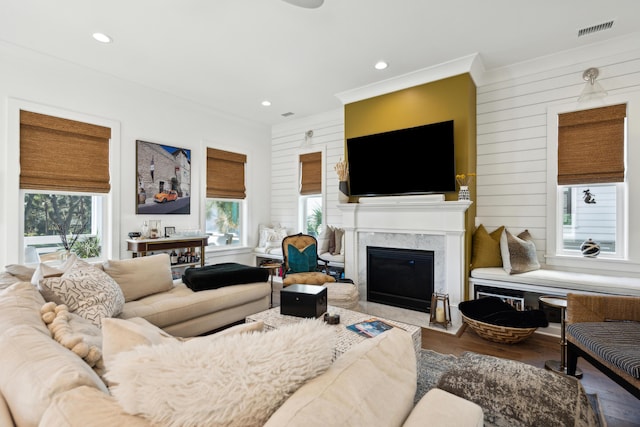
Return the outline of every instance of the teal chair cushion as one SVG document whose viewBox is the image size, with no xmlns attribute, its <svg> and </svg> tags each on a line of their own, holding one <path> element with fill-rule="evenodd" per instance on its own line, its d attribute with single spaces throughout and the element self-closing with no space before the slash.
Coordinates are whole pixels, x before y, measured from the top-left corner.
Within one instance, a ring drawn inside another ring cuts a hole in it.
<svg viewBox="0 0 640 427">
<path fill-rule="evenodd" d="M 316 271 L 317 267 L 317 250 L 315 244 L 311 244 L 302 250 L 300 250 L 293 245 L 289 244 L 287 250 L 288 258 L 289 272 L 295 273 L 310 272 Z"/>
</svg>

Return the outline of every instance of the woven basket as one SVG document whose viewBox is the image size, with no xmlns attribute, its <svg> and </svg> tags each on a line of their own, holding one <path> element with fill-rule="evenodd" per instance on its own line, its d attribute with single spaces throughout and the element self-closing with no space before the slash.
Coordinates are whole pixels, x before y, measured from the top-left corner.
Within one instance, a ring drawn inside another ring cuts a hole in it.
<svg viewBox="0 0 640 427">
<path fill-rule="evenodd" d="M 461 313 L 463 321 L 469 325 L 478 335 L 487 340 L 500 343 L 513 344 L 522 341 L 532 335 L 536 331 L 537 327 L 527 328 L 523 328 L 500 326 L 478 321 L 470 318 Z"/>
</svg>

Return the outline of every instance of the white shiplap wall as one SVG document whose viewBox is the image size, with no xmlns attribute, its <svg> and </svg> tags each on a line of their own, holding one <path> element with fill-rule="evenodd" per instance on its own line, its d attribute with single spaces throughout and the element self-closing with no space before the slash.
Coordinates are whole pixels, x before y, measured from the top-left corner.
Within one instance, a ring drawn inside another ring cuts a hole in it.
<svg viewBox="0 0 640 427">
<path fill-rule="evenodd" d="M 477 85 L 477 224 L 483 223 L 490 232 L 501 224 L 516 233 L 528 228 L 534 238 L 540 262 L 544 262 L 547 249 L 547 193 L 549 189 L 547 173 L 547 109 L 555 105 L 569 104 L 577 100 L 585 84 L 582 78 L 583 71 L 590 67 L 597 67 L 601 71 L 598 80 L 611 96 L 640 91 L 640 51 L 636 50 L 610 56 L 590 57 L 587 49 L 564 57 L 546 58 L 526 65 L 536 72 L 509 78 L 501 77 L 510 74 L 506 69 L 494 77 L 495 82 Z M 627 169 L 640 168 L 640 159 L 629 156 Z M 638 265 L 640 254 L 630 248 L 630 260 Z M 638 235 L 639 230 L 631 223 L 629 236 Z M 628 144 L 638 146 L 640 141 L 631 137 Z M 567 56 L 574 57 L 574 63 L 562 65 L 568 61 Z M 637 216 L 640 212 L 633 212 L 634 206 L 632 201 L 630 215 Z M 640 117 L 630 117 L 637 121 Z"/>
<path fill-rule="evenodd" d="M 324 207 L 323 216 L 325 224 L 340 226 L 342 219 L 341 212 L 337 209 L 338 199 L 338 179 L 333 167 L 344 154 L 344 119 L 343 108 L 336 110 L 306 118 L 294 119 L 284 124 L 274 126 L 272 131 L 271 178 L 272 185 L 271 200 L 271 219 L 273 223 L 279 223 L 291 232 L 299 232 L 298 221 L 299 174 L 298 161 L 300 153 L 322 151 L 323 160 L 323 183 Z M 313 130 L 313 135 L 310 145 L 305 145 L 305 133 L 309 130 Z"/>
</svg>

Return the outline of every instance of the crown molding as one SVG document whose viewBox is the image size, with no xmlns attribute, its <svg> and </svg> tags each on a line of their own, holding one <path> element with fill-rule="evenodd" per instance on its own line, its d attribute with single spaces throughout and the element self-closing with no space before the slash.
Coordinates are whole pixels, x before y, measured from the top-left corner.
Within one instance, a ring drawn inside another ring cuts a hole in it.
<svg viewBox="0 0 640 427">
<path fill-rule="evenodd" d="M 475 53 L 470 55 L 456 59 L 430 67 L 418 70 L 402 75 L 367 85 L 341 92 L 335 95 L 343 104 L 347 104 L 382 95 L 404 89 L 454 76 L 466 73 L 470 73 L 474 81 L 480 79 L 484 69 L 479 54 Z"/>
</svg>

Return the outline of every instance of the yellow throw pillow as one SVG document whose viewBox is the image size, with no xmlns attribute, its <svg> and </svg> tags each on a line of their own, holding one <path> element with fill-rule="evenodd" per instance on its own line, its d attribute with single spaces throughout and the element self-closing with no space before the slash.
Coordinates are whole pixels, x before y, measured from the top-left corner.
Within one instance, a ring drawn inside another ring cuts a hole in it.
<svg viewBox="0 0 640 427">
<path fill-rule="evenodd" d="M 473 234 L 472 243 L 472 251 L 471 268 L 503 267 L 503 264 L 500 245 L 500 240 L 505 226 L 501 226 L 489 234 L 485 228 L 481 223 Z"/>
</svg>

